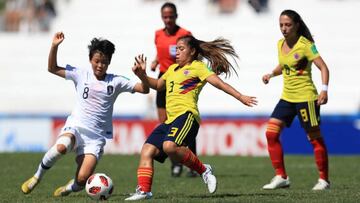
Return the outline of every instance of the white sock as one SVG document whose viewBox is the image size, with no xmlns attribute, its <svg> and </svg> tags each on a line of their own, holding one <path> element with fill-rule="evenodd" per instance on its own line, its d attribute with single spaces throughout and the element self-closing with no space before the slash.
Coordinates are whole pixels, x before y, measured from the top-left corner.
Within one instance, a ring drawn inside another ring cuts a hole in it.
<svg viewBox="0 0 360 203">
<path fill-rule="evenodd" d="M 39 165 L 38 169 L 35 174 L 34 176 L 39 179 L 41 179 L 45 172 L 53 166 L 56 161 L 61 155 L 62 154 L 57 151 L 56 143 L 54 146 L 50 148 L 46 154 L 44 156 L 40 164 Z"/>
<path fill-rule="evenodd" d="M 61 136 L 57 141 L 48 151 L 44 156 L 40 164 L 39 165 L 38 169 L 34 175 L 34 177 L 38 178 L 40 180 L 47 170 L 51 168 L 55 163 L 62 155 L 59 151 L 58 153 L 57 146 L 58 144 L 62 144 L 66 147 L 67 151 L 67 152 L 71 150 L 71 138 L 66 136 Z"/>
<path fill-rule="evenodd" d="M 39 180 L 40 180 L 46 171 L 48 169 L 44 169 L 41 165 L 41 163 L 40 163 L 36 172 L 34 175 L 34 177 L 35 177 Z"/>
</svg>

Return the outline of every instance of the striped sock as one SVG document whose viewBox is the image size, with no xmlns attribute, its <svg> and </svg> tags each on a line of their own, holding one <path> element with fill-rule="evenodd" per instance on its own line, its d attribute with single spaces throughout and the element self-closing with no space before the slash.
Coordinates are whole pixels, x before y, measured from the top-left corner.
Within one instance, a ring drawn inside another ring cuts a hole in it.
<svg viewBox="0 0 360 203">
<path fill-rule="evenodd" d="M 206 169 L 204 165 L 203 164 L 193 152 L 189 149 L 187 149 L 187 151 L 183 158 L 180 162 L 181 163 L 191 169 L 195 171 L 199 174 L 201 175 Z"/>
<path fill-rule="evenodd" d="M 274 122 L 269 122 L 268 125 L 266 132 L 266 136 L 268 144 L 268 150 L 269 154 L 273 167 L 275 170 L 276 175 L 280 175 L 284 178 L 287 178 L 287 176 L 284 164 L 283 156 L 283 152 L 281 143 L 279 139 L 280 135 L 281 127 L 280 125 Z"/>
<path fill-rule="evenodd" d="M 141 188 L 142 191 L 147 192 L 151 192 L 151 188 L 153 175 L 153 168 L 149 167 L 139 167 L 137 171 L 138 184 Z"/>
</svg>

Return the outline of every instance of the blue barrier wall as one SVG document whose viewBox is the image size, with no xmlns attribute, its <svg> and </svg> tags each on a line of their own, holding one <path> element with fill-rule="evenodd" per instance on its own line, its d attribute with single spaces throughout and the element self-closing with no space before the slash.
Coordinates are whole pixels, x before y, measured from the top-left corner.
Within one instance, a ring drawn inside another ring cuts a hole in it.
<svg viewBox="0 0 360 203">
<path fill-rule="evenodd" d="M 360 154 L 360 116 L 323 116 L 321 123 L 321 128 L 324 139 L 330 154 Z M 282 140 L 285 153 L 294 154 L 312 154 L 313 152 L 311 144 L 307 140 L 304 130 L 300 127 L 300 122 L 296 119 L 290 128 L 285 129 L 282 135 Z"/>
</svg>

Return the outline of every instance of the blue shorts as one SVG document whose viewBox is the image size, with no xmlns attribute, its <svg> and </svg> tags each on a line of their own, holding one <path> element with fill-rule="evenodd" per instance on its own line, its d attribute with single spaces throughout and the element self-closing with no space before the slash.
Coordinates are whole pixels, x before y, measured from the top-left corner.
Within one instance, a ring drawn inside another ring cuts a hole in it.
<svg viewBox="0 0 360 203">
<path fill-rule="evenodd" d="M 294 103 L 286 101 L 281 99 L 276 106 L 272 114 L 271 113 L 271 118 L 275 118 L 280 120 L 284 122 L 287 127 L 291 126 L 291 124 L 295 116 L 297 115 L 302 127 L 306 130 L 316 127 L 320 125 L 320 107 L 321 106 L 317 105 L 317 100 L 313 101 Z"/>
<path fill-rule="evenodd" d="M 170 141 L 175 142 L 179 146 L 187 146 L 195 141 L 199 128 L 199 124 L 195 119 L 193 114 L 191 112 L 187 112 L 176 118 L 172 123 L 168 124 L 163 123 L 156 127 L 145 142 L 153 145 L 160 150 L 160 154 L 153 158 L 158 162 L 163 163 L 167 157 L 167 154 L 163 150 L 163 142 Z"/>
</svg>

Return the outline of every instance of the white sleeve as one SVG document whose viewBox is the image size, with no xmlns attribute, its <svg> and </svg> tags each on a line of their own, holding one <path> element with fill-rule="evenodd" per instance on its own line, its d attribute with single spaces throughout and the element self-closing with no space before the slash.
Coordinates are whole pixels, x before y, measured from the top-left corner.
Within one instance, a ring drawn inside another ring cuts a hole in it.
<svg viewBox="0 0 360 203">
<path fill-rule="evenodd" d="M 125 92 L 129 92 L 134 93 L 134 88 L 137 82 L 135 81 L 133 81 L 123 76 L 114 75 L 114 79 L 116 86 L 116 90 L 118 93 Z"/>
<path fill-rule="evenodd" d="M 80 73 L 80 69 L 72 66 L 70 65 L 66 65 L 65 75 L 65 79 L 67 80 L 71 80 L 75 82 L 78 81 Z"/>
</svg>

